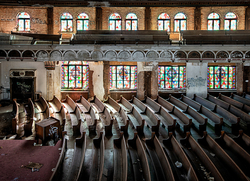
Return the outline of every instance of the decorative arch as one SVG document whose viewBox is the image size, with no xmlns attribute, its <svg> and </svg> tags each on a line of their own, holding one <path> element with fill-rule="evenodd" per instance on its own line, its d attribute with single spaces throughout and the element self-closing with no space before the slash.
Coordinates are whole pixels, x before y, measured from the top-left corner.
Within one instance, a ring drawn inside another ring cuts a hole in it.
<svg viewBox="0 0 250 181">
<path fill-rule="evenodd" d="M 30 31 L 30 15 L 26 12 L 20 12 L 17 16 L 17 31 Z"/>
<path fill-rule="evenodd" d="M 3 50 L 0 50 L 0 57 L 7 57 L 7 53 Z"/>
<path fill-rule="evenodd" d="M 91 58 L 94 59 L 100 59 L 104 56 L 103 55 L 101 51 L 93 51 L 91 55 Z"/>
<path fill-rule="evenodd" d="M 201 56 L 199 52 L 195 51 L 191 51 L 190 53 L 189 51 L 188 58 L 201 58 Z"/>
<path fill-rule="evenodd" d="M 206 59 L 206 58 L 210 59 L 214 59 L 215 58 L 215 54 L 211 51 L 206 51 L 202 53 L 202 59 Z"/>
<path fill-rule="evenodd" d="M 21 57 L 21 52 L 17 50 L 11 50 L 10 52 L 9 50 L 8 57 Z"/>
<path fill-rule="evenodd" d="M 174 57 L 177 58 L 187 58 L 187 56 L 185 52 L 181 51 L 177 51 L 176 53 L 175 51 Z"/>
<path fill-rule="evenodd" d="M 117 53 L 116 52 L 112 50 L 109 50 L 105 53 L 105 57 L 108 59 L 116 59 L 117 57 Z"/>
<path fill-rule="evenodd" d="M 110 15 L 109 18 L 109 30 L 121 30 L 121 21 L 122 21 L 121 17 L 118 13 L 114 13 Z"/>
<path fill-rule="evenodd" d="M 134 13 L 130 13 L 128 14 L 127 14 L 125 22 L 126 26 L 126 30 L 138 30 L 138 19 L 136 14 Z"/>
<path fill-rule="evenodd" d="M 159 56 L 157 52 L 155 51 L 148 51 L 146 55 L 147 58 L 151 59 L 155 59 L 159 58 Z"/>
<path fill-rule="evenodd" d="M 250 51 L 249 51 L 245 53 L 245 58 L 250 58 Z"/>
<path fill-rule="evenodd" d="M 235 51 L 230 54 L 230 58 L 243 58 L 243 53 L 239 51 Z"/>
<path fill-rule="evenodd" d="M 22 57 L 35 57 L 35 53 L 34 52 L 30 50 L 27 50 L 22 53 Z"/>
<path fill-rule="evenodd" d="M 131 53 L 125 50 L 118 53 L 118 58 L 121 59 L 130 59 L 132 57 Z"/>
<path fill-rule="evenodd" d="M 135 51 L 132 55 L 133 59 L 136 60 L 140 60 L 145 58 L 145 56 L 144 52 L 140 51 Z"/>
<path fill-rule="evenodd" d="M 77 59 L 76 54 L 74 51 L 70 50 L 69 50 L 65 52 L 63 56 L 63 60 L 68 61 L 75 61 Z"/>
<path fill-rule="evenodd" d="M 218 53 L 217 51 L 216 58 L 229 58 L 229 56 L 228 52 L 224 51 L 219 51 Z"/>
<path fill-rule="evenodd" d="M 83 60 L 91 58 L 90 57 L 90 53 L 89 52 L 85 50 L 82 50 L 77 53 L 78 60 Z"/>
<path fill-rule="evenodd" d="M 172 56 L 172 52 L 168 51 L 163 51 L 162 53 L 161 51 L 160 58 L 165 58 L 172 59 L 173 55 Z"/>
<path fill-rule="evenodd" d="M 59 51 L 57 50 L 55 50 L 51 52 L 50 55 L 50 60 L 53 61 L 58 61 L 62 60 L 62 53 Z"/>
</svg>

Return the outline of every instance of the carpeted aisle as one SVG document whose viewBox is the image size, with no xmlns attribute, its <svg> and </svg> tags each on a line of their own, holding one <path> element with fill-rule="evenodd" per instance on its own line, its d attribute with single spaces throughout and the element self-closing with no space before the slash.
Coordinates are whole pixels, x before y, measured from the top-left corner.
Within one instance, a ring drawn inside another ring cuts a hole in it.
<svg viewBox="0 0 250 181">
<path fill-rule="evenodd" d="M 55 168 L 60 155 L 58 154 L 62 151 L 58 149 L 62 147 L 62 141 L 57 142 L 56 146 L 33 146 L 35 141 L 31 140 L 0 140 L 0 181 L 48 181 L 53 172 L 52 173 L 52 169 Z M 39 171 L 32 172 L 31 169 L 26 168 L 20 166 L 24 166 L 29 164 L 29 162 L 38 163 L 43 164 Z"/>
</svg>

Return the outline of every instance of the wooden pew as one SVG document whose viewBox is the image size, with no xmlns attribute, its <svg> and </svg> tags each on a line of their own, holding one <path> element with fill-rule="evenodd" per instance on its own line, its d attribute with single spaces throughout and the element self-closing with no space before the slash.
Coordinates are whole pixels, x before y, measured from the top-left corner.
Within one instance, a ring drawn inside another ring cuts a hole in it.
<svg viewBox="0 0 250 181">
<path fill-rule="evenodd" d="M 77 105 L 76 104 L 67 94 L 66 99 L 62 100 L 62 102 L 63 106 L 67 109 L 69 114 L 72 113 L 74 113 L 76 110 Z"/>
<path fill-rule="evenodd" d="M 13 99 L 13 112 L 15 115 L 15 116 L 12 120 L 12 134 L 16 134 L 17 125 L 19 121 L 19 106 L 16 99 Z"/>
<path fill-rule="evenodd" d="M 129 119 L 123 108 L 113 99 L 109 96 L 108 95 L 108 99 L 103 103 L 108 103 L 110 105 L 119 113 L 121 118 L 122 118 L 122 120 L 118 120 L 116 119 L 120 130 L 124 132 L 125 135 L 127 135 L 128 127 L 129 123 Z"/>
<path fill-rule="evenodd" d="M 27 119 L 25 124 L 24 127 L 24 131 L 26 136 L 28 136 L 32 134 L 33 122 L 35 118 L 35 110 L 34 105 L 30 97 L 28 100 L 28 102 L 25 106 L 25 111 L 27 111 L 26 114 Z"/>
<path fill-rule="evenodd" d="M 170 164 L 164 151 L 161 145 L 154 132 L 152 132 L 152 136 L 151 139 L 147 139 L 146 142 L 146 148 L 150 158 L 153 165 L 155 174 L 159 181 L 160 180 L 173 181 L 175 180 Z"/>
<path fill-rule="evenodd" d="M 60 156 L 57 162 L 56 166 L 52 175 L 50 178 L 50 181 L 59 181 L 61 180 L 60 176 L 62 173 L 62 168 L 66 152 L 67 148 L 67 140 L 65 134 L 66 136 L 67 132 L 62 132 L 62 138 L 63 142 L 61 150 Z"/>
<path fill-rule="evenodd" d="M 130 157 L 132 168 L 133 166 L 134 180 L 140 180 L 151 181 L 149 166 L 146 154 L 144 148 L 140 139 L 138 135 L 137 137 L 137 133 L 134 133 L 134 138 L 130 140 L 128 140 L 128 149 Z"/>
<path fill-rule="evenodd" d="M 242 121 L 239 123 L 245 127 L 247 127 L 247 130 L 250 130 L 250 115 L 230 104 L 225 102 L 224 101 L 212 96 L 208 94 L 207 97 L 208 101 L 209 99 L 210 101 L 215 103 L 220 106 L 226 110 L 230 112 L 236 116 L 241 118 Z"/>
<path fill-rule="evenodd" d="M 237 117 L 220 106 L 213 103 L 203 98 L 196 95 L 194 95 L 194 100 L 198 102 L 204 106 L 217 113 L 223 117 L 224 119 L 224 123 L 228 125 L 228 126 L 232 128 L 232 133 L 237 133 L 239 129 L 239 125 L 240 119 L 241 118 Z"/>
<path fill-rule="evenodd" d="M 209 109 L 195 101 L 187 97 L 188 96 L 181 95 L 181 100 L 193 108 L 198 112 L 206 116 L 208 119 L 207 118 L 207 123 L 213 127 L 216 134 L 219 135 L 222 129 L 223 120 L 224 119 L 213 112 Z"/>
<path fill-rule="evenodd" d="M 145 114 L 149 119 L 146 123 L 147 123 L 147 127 L 148 125 L 151 129 L 153 133 L 154 131 L 157 135 L 159 131 L 160 121 L 156 116 L 151 109 L 147 109 L 149 108 L 138 99 L 135 97 L 133 97 L 131 101 L 129 102 L 131 102 L 141 110 L 142 110 L 141 114 Z"/>
<path fill-rule="evenodd" d="M 175 115 L 175 116 L 179 118 L 180 119 L 176 119 L 176 121 L 177 123 L 184 132 L 189 131 L 190 131 L 190 128 L 192 124 L 192 119 L 188 118 L 185 114 L 173 105 L 164 99 L 159 96 L 157 96 L 156 102 L 160 104 L 163 108 L 167 109 L 168 112 Z"/>
<path fill-rule="evenodd" d="M 246 92 L 244 92 L 242 97 L 246 99 L 250 100 L 250 95 L 245 93 Z"/>
<path fill-rule="evenodd" d="M 191 135 L 190 132 L 187 132 L 185 138 L 180 140 L 181 144 L 188 148 L 188 149 L 192 149 L 192 150 L 198 157 L 202 162 L 206 168 L 207 170 L 207 172 L 211 172 L 212 178 L 213 176 L 215 180 L 220 181 L 224 181 L 224 180 L 220 173 L 216 167 L 207 155 L 200 146 Z"/>
<path fill-rule="evenodd" d="M 164 148 L 168 154 L 171 159 L 172 157 L 171 161 L 175 164 L 176 160 L 173 160 L 174 156 L 175 158 L 177 157 L 177 161 L 181 162 L 182 164 L 182 169 L 183 167 L 185 171 L 185 175 L 187 178 L 187 180 L 198 181 L 197 175 L 196 174 L 191 164 L 181 147 L 178 142 L 175 138 L 172 133 L 169 133 L 169 138 L 163 141 Z M 177 173 L 178 175 L 178 170 Z M 179 169 L 178 167 L 177 169 Z M 175 155 L 172 155 L 173 154 Z"/>
<path fill-rule="evenodd" d="M 96 130 L 97 120 L 98 120 L 96 116 L 95 112 L 91 104 L 82 96 L 81 95 L 79 100 L 77 100 L 77 103 L 76 103 L 81 112 L 85 113 L 84 114 L 85 119 L 87 123 L 87 125 L 89 129 L 89 133 L 92 134 L 96 134 Z"/>
<path fill-rule="evenodd" d="M 83 167 L 85 155 L 86 147 L 86 132 L 82 132 L 80 138 L 76 138 L 75 144 L 74 147 L 74 155 L 72 160 L 71 167 L 68 178 L 68 180 L 80 180 L 80 177 L 83 177 L 83 173 L 84 174 L 82 169 Z"/>
<path fill-rule="evenodd" d="M 150 98 L 146 96 L 144 100 L 143 101 L 147 106 L 153 110 L 160 120 L 163 126 L 163 127 L 167 127 L 167 128 L 169 132 L 173 132 L 175 128 L 176 120 L 177 119 L 175 119 L 170 115 L 166 109 L 162 108 L 162 106 Z"/>
<path fill-rule="evenodd" d="M 103 176 L 104 162 L 104 155 L 105 149 L 104 138 L 105 140 L 103 132 L 100 132 L 99 138 L 93 140 L 93 144 L 92 149 L 93 153 L 92 167 L 91 166 L 90 176 L 89 180 L 97 180 L 101 181 Z"/>
<path fill-rule="evenodd" d="M 39 98 L 38 101 L 35 101 L 36 106 L 38 106 L 41 111 L 39 112 L 40 114 L 40 120 L 46 119 L 46 118 L 50 117 L 50 113 L 49 106 L 46 100 L 40 95 L 39 94 Z"/>
<path fill-rule="evenodd" d="M 250 113 L 250 106 L 247 105 L 240 102 L 236 100 L 226 96 L 220 93 L 219 94 L 218 98 L 238 108 L 246 112 L 246 113 Z"/>
<path fill-rule="evenodd" d="M 128 113 L 128 117 L 130 121 L 130 122 L 135 129 L 137 130 L 138 134 L 143 134 L 143 132 L 145 121 L 137 110 L 133 107 L 131 103 L 123 97 L 122 96 L 118 102 L 119 103 L 123 105 L 129 112 Z"/>
<path fill-rule="evenodd" d="M 170 94 L 169 97 L 169 101 L 175 105 L 176 106 L 183 110 L 183 112 L 188 114 L 194 118 L 193 120 L 192 118 L 192 122 L 194 125 L 199 131 L 201 133 L 206 130 L 207 120 L 207 118 L 205 118 L 200 114 L 192 108 L 190 107 L 186 104 L 178 99 L 174 97 Z"/>
<path fill-rule="evenodd" d="M 249 153 L 250 151 L 250 137 L 247 135 L 241 130 L 240 129 L 238 137 L 234 138 L 234 140 L 238 143 L 243 143 L 243 144 L 247 149 L 248 147 Z"/>
<path fill-rule="evenodd" d="M 232 93 L 231 94 L 231 98 L 233 98 L 233 99 L 238 101 L 249 106 L 250 106 L 250 101 L 247 99 Z"/>
<path fill-rule="evenodd" d="M 128 167 L 127 151 L 126 146 L 126 142 L 122 132 L 119 139 L 114 139 L 114 170 L 113 181 L 127 181 Z"/>
<path fill-rule="evenodd" d="M 105 136 L 109 136 L 112 135 L 112 131 L 113 119 L 110 114 L 110 113 L 101 101 L 95 96 L 94 96 L 93 100 L 91 100 L 92 105 L 99 111 L 100 116 L 100 120 L 101 120 L 103 125 L 104 125 L 105 132 Z"/>
<path fill-rule="evenodd" d="M 62 130 L 64 130 L 64 128 L 66 120 L 66 114 L 63 106 L 62 105 L 61 101 L 54 95 L 53 99 L 49 101 L 49 105 L 51 106 L 54 111 L 53 116 L 54 117 L 59 120 L 60 120 L 60 123 L 62 127 Z"/>
</svg>

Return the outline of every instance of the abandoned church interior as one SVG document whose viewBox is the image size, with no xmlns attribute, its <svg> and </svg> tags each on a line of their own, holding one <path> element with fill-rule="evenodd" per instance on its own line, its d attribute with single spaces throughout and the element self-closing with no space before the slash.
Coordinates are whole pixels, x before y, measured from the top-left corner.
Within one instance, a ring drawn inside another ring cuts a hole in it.
<svg viewBox="0 0 250 181">
<path fill-rule="evenodd" d="M 83 180 L 96 181 L 199 181 L 215 181 L 250 180 L 250 0 L 190 0 L 132 1 L 120 0 L 96 1 L 76 0 L 72 1 L 60 0 L 0 0 L 0 7 L 0 181 L 79 181 Z"/>
</svg>

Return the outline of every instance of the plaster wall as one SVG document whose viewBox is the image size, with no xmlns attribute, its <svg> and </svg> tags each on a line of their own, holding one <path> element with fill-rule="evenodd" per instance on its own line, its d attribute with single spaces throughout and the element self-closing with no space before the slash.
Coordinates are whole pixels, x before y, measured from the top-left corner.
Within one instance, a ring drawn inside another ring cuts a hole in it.
<svg viewBox="0 0 250 181">
<path fill-rule="evenodd" d="M 1 73 L 0 71 L 1 82 L 4 88 L 10 88 L 10 80 L 9 73 L 10 69 L 36 69 L 36 90 L 34 91 L 38 91 L 42 92 L 42 96 L 45 97 L 46 97 L 46 70 L 44 66 L 44 62 L 1 62 Z"/>
<path fill-rule="evenodd" d="M 207 93 L 207 68 L 208 64 L 206 63 L 186 63 L 186 95 L 192 99 L 194 94 L 198 95 L 202 97 L 206 97 Z"/>
<path fill-rule="evenodd" d="M 92 81 L 93 85 L 93 91 L 96 96 L 101 100 L 105 99 L 104 98 L 105 93 L 104 89 L 103 78 L 103 72 L 104 66 L 102 61 L 98 61 L 100 62 L 89 62 L 89 67 L 91 71 L 92 69 L 93 73 Z"/>
</svg>

